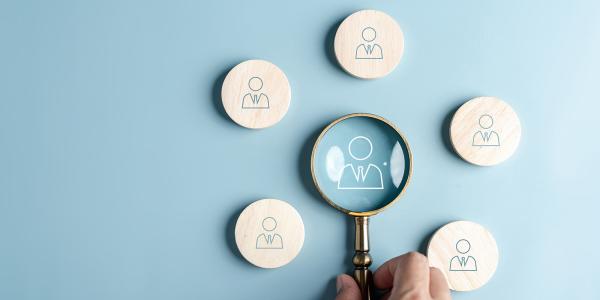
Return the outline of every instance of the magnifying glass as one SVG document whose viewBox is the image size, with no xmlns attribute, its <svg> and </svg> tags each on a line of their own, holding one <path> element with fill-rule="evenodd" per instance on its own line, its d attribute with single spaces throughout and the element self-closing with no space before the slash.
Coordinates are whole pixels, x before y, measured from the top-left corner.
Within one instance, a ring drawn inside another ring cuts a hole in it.
<svg viewBox="0 0 600 300">
<path fill-rule="evenodd" d="M 409 182 L 412 170 L 412 154 L 405 138 L 395 125 L 380 116 L 364 113 L 357 113 L 344 116 L 334 121 L 323 130 L 316 141 L 311 154 L 311 173 L 315 184 L 320 194 L 330 205 L 355 219 L 355 253 L 353 257 L 354 277 L 360 287 L 363 299 L 371 299 L 372 287 L 372 275 L 368 268 L 373 263 L 369 253 L 368 218 L 387 208 L 399 199 Z"/>
</svg>

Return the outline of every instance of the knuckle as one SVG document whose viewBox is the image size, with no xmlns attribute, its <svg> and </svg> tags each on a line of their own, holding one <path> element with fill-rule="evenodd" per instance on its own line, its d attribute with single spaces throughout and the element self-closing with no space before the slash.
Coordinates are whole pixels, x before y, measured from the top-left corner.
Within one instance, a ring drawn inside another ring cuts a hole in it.
<svg viewBox="0 0 600 300">
<path fill-rule="evenodd" d="M 424 264 L 428 264 L 428 260 L 427 257 L 422 254 L 418 252 L 413 252 L 415 251 L 405 254 L 407 255 L 407 259 L 414 262 Z"/>
</svg>

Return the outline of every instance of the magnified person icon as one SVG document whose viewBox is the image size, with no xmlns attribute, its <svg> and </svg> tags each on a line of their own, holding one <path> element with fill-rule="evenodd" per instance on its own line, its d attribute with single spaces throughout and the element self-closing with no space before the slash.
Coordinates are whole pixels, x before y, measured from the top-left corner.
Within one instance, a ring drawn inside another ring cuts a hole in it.
<svg viewBox="0 0 600 300">
<path fill-rule="evenodd" d="M 369 190 L 367 189 L 379 190 L 384 188 L 383 183 L 383 178 L 381 169 L 377 166 L 371 163 L 367 163 L 366 166 L 358 163 L 356 165 L 352 163 L 344 164 L 338 184 L 338 189 L 342 190 L 347 189 L 360 189 Z M 370 139 L 364 136 L 356 136 L 348 143 L 348 151 L 351 157 L 357 161 L 360 162 L 367 160 L 371 155 L 373 151 L 373 146 Z M 361 151 L 367 149 L 367 151 Z"/>
<path fill-rule="evenodd" d="M 460 239 L 456 244 L 456 249 L 461 256 L 457 255 L 451 258 L 449 271 L 477 271 L 477 264 L 476 259 L 472 256 L 466 254 L 471 250 L 471 245 L 469 241 L 465 239 Z"/>
<path fill-rule="evenodd" d="M 377 34 L 375 29 L 371 27 L 367 27 L 362 30 L 361 36 L 364 42 L 358 45 L 355 52 L 355 59 L 383 59 L 383 52 L 382 47 L 378 44 L 373 41 L 376 39 Z"/>
<path fill-rule="evenodd" d="M 269 109 L 270 105 L 268 96 L 260 91 L 263 86 L 263 82 L 261 78 L 257 77 L 251 77 L 248 82 L 248 86 L 251 91 L 247 93 L 243 96 L 242 103 L 242 109 Z"/>
<path fill-rule="evenodd" d="M 283 240 L 280 234 L 273 233 L 277 226 L 277 222 L 275 218 L 271 217 L 268 217 L 262 220 L 262 227 L 265 232 L 258 235 L 256 241 L 256 249 L 283 249 Z"/>
</svg>

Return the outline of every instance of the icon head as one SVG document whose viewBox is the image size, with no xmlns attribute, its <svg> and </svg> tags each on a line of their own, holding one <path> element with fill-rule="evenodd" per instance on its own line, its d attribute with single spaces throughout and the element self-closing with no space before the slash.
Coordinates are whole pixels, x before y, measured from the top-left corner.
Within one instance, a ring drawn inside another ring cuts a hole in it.
<svg viewBox="0 0 600 300">
<path fill-rule="evenodd" d="M 370 27 L 367 27 L 363 29 L 362 34 L 362 38 L 367 42 L 371 42 L 375 40 L 376 36 L 376 32 L 374 28 Z"/>
<path fill-rule="evenodd" d="M 456 244 L 456 249 L 459 253 L 464 254 L 465 254 L 470 251 L 471 246 L 468 240 L 464 239 L 460 239 Z"/>
<path fill-rule="evenodd" d="M 488 129 L 492 127 L 494 121 L 493 120 L 492 116 L 488 115 L 489 114 L 485 114 L 479 117 L 479 125 L 484 129 Z"/>
<path fill-rule="evenodd" d="M 351 157 L 356 160 L 361 161 L 366 159 L 370 157 L 372 153 L 373 147 L 371 141 L 367 137 L 363 136 L 355 136 L 349 143 L 348 147 L 348 151 Z"/>
<path fill-rule="evenodd" d="M 262 80 L 258 77 L 253 77 L 249 79 L 248 84 L 249 88 L 253 91 L 257 91 L 263 88 L 263 84 Z"/>
<path fill-rule="evenodd" d="M 268 217 L 262 220 L 262 226 L 265 231 L 273 231 L 277 227 L 277 223 L 275 219 L 272 217 Z"/>
</svg>

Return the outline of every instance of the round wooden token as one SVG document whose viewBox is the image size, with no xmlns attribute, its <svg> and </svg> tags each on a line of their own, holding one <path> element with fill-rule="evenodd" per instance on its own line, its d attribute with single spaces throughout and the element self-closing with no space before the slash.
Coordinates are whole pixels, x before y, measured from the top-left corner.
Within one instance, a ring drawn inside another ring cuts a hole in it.
<svg viewBox="0 0 600 300">
<path fill-rule="evenodd" d="M 482 166 L 489 166 L 498 164 L 509 158 L 515 151 L 519 144 L 521 136 L 521 125 L 518 117 L 514 110 L 505 102 L 495 97 L 477 97 L 465 103 L 456 111 L 451 122 L 450 129 L 450 136 L 453 147 L 460 157 L 470 163 Z"/>
<path fill-rule="evenodd" d="M 338 61 L 344 70 L 350 74 L 359 78 L 368 79 L 380 78 L 390 73 L 397 65 L 400 61 L 404 50 L 404 39 L 403 34 L 399 26 L 393 18 L 383 12 L 374 10 L 361 10 L 347 17 L 340 25 L 336 33 L 334 41 L 334 51 Z"/>
<path fill-rule="evenodd" d="M 429 243 L 427 253 L 429 260 L 431 266 L 440 269 L 446 278 L 450 289 L 457 291 L 469 291 L 474 290 L 484 285 L 490 280 L 497 268 L 499 257 L 498 249 L 494 238 L 490 232 L 480 225 L 469 221 L 457 221 L 448 224 L 439 229 L 433 236 Z"/>
<path fill-rule="evenodd" d="M 249 60 L 241 63 L 234 67 L 227 75 L 223 83 L 221 94 L 223 105 L 230 118 L 238 124 L 244 127 L 256 129 L 269 127 L 277 123 L 284 117 L 288 110 L 291 99 L 291 90 L 288 80 L 283 71 L 273 64 L 267 61 L 261 60 Z"/>
<path fill-rule="evenodd" d="M 305 232 L 302 220 L 298 212 L 289 203 L 275 199 L 262 199 L 251 204 L 244 209 L 238 218 L 235 229 L 235 237 L 237 246 L 244 258 L 257 267 L 266 268 L 276 268 L 287 264 L 293 260 L 299 253 L 303 245 Z"/>
</svg>

